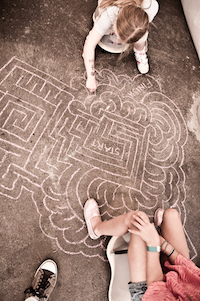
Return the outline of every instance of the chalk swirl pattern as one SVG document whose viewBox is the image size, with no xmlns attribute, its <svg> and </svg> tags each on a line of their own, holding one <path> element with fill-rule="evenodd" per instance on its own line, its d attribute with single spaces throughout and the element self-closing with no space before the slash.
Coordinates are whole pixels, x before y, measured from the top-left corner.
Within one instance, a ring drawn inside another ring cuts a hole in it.
<svg viewBox="0 0 200 301">
<path fill-rule="evenodd" d="M 187 141 L 187 129 L 183 116 L 174 102 L 162 93 L 160 85 L 153 77 L 138 75 L 133 78 L 123 75 L 117 76 L 109 70 L 105 69 L 97 73 L 98 87 L 96 94 L 90 94 L 85 87 L 85 77 L 73 77 L 67 85 L 13 57 L 1 70 L 0 84 L 1 112 L 1 133 L 0 146 L 1 176 L 0 193 L 7 196 L 12 200 L 19 199 L 24 188 L 30 192 L 40 218 L 39 224 L 42 232 L 48 237 L 56 242 L 58 248 L 67 254 L 82 254 L 89 257 L 98 257 L 105 261 L 104 253 L 106 244 L 105 237 L 93 242 L 88 236 L 83 216 L 83 207 L 86 200 L 91 197 L 97 199 L 103 220 L 108 219 L 132 210 L 144 210 L 151 218 L 158 207 L 166 208 L 173 207 L 179 211 L 184 227 L 187 216 L 185 206 L 186 197 L 185 184 L 185 175 L 182 167 L 184 160 L 184 146 Z M 185 229 L 186 236 L 189 242 L 191 254 L 195 257 L 196 251 Z"/>
</svg>

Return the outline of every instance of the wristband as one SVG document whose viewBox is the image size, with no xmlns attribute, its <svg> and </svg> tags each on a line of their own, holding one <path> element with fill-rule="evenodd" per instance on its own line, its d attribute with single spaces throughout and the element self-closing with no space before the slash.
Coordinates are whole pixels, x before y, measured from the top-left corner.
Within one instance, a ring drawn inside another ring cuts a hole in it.
<svg viewBox="0 0 200 301">
<path fill-rule="evenodd" d="M 152 252 L 160 252 L 160 246 L 152 247 L 147 246 L 147 251 Z"/>
<path fill-rule="evenodd" d="M 173 247 L 171 251 L 167 256 L 168 257 L 170 257 L 173 253 L 175 249 Z"/>
<path fill-rule="evenodd" d="M 166 242 L 167 244 L 167 240 L 166 240 L 161 244 L 160 248 L 162 248 L 162 247 Z"/>
<path fill-rule="evenodd" d="M 169 244 L 168 242 L 163 252 L 165 254 L 167 248 Z"/>
</svg>

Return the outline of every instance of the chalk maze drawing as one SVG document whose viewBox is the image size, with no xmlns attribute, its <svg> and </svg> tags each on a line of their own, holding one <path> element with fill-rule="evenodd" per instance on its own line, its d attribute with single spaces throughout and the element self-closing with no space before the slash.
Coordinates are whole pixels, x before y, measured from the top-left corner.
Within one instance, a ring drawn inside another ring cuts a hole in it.
<svg viewBox="0 0 200 301">
<path fill-rule="evenodd" d="M 105 69 L 98 73 L 98 89 L 96 94 L 90 95 L 86 89 L 84 76 L 73 78 L 67 85 L 13 57 L 0 71 L 0 125 L 1 129 L 0 136 L 0 193 L 12 200 L 19 200 L 24 189 L 29 192 L 37 209 L 41 231 L 48 237 L 56 242 L 58 248 L 67 254 L 82 254 L 89 257 L 98 257 L 105 261 L 104 253 L 106 244 L 105 238 L 92 241 L 88 236 L 83 216 L 83 207 L 86 200 L 90 197 L 97 198 L 103 220 L 107 219 L 132 210 L 143 210 L 152 218 L 153 214 L 158 207 L 167 208 L 171 207 L 176 208 L 180 213 L 188 241 L 192 258 L 196 257 L 196 251 L 185 228 L 187 216 L 185 206 L 186 197 L 185 186 L 185 176 L 182 166 L 184 159 L 184 146 L 187 141 L 187 127 L 179 109 L 169 98 L 162 93 L 158 82 L 150 76 L 137 75 L 134 79 L 124 75 L 117 76 L 110 71 Z"/>
</svg>

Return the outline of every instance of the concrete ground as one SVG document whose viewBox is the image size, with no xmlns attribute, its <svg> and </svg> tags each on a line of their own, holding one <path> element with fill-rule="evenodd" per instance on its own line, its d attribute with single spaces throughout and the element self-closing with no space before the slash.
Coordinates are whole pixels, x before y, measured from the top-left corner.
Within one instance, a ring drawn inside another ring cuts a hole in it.
<svg viewBox="0 0 200 301">
<path fill-rule="evenodd" d="M 0 274 L 1 280 L 0 301 L 24 300 L 23 292 L 31 283 L 35 270 L 44 259 L 51 258 L 57 262 L 59 270 L 57 285 L 49 300 L 61 301 L 65 300 L 88 301 L 108 300 L 107 295 L 110 277 L 110 269 L 104 252 L 109 239 L 103 238 L 93 242 L 88 238 L 83 216 L 83 205 L 88 196 L 98 199 L 103 220 L 108 219 L 130 210 L 143 209 L 151 218 L 158 207 L 166 208 L 173 207 L 180 212 L 190 251 L 191 259 L 200 267 L 200 224 L 199 220 L 200 170 L 200 90 L 199 61 L 183 13 L 180 1 L 170 1 L 159 0 L 160 10 L 150 28 L 148 57 L 150 62 L 150 73 L 145 76 L 139 75 L 132 53 L 118 62 L 118 55 L 106 53 L 97 48 L 96 55 L 97 76 L 99 85 L 96 94 L 89 94 L 85 87 L 85 73 L 81 54 L 84 41 L 92 25 L 91 17 L 96 5 L 96 1 L 87 0 L 81 1 L 47 0 L 43 1 L 3 0 L 0 5 L 0 110 L 1 114 L 0 123 L 0 192 L 1 196 L 0 241 Z"/>
</svg>

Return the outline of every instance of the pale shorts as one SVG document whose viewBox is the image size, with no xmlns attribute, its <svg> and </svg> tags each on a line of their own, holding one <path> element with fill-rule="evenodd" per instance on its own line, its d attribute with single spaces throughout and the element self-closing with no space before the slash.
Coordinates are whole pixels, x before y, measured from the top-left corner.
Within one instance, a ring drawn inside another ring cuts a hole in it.
<svg viewBox="0 0 200 301">
<path fill-rule="evenodd" d="M 129 289 L 131 296 L 131 300 L 137 301 L 141 301 L 147 289 L 147 285 L 146 281 L 144 282 L 132 283 L 130 282 L 128 283 Z"/>
</svg>

